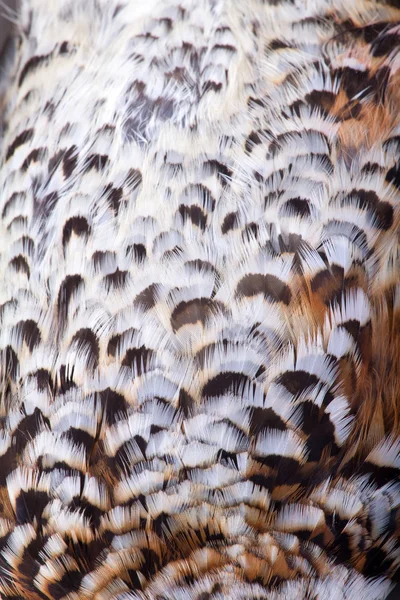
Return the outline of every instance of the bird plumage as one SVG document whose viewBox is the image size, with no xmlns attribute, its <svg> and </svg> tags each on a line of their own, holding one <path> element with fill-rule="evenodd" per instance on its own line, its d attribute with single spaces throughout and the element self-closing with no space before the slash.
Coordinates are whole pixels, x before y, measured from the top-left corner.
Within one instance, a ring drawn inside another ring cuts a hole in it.
<svg viewBox="0 0 400 600">
<path fill-rule="evenodd" d="M 1 154 L 0 239 L 0 516 L 0 596 L 5 599 L 126 600 L 385 599 L 400 572 L 400 422 L 399 139 L 400 7 L 397 2 L 346 0 L 148 0 L 72 0 L 50 3 L 43 0 L 22 0 L 16 31 L 14 57 L 6 63 L 1 105 L 5 107 Z"/>
</svg>

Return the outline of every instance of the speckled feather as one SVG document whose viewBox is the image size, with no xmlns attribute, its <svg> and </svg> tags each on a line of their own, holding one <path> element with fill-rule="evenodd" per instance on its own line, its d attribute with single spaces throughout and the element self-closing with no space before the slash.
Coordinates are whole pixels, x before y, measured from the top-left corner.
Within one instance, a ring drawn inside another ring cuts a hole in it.
<svg viewBox="0 0 400 600">
<path fill-rule="evenodd" d="M 400 123 L 400 4 L 364 0 L 62 0 L 22 0 L 13 49 L 0 89 L 4 118 L 0 171 L 0 597 L 5 599 L 54 600 L 383 600 L 400 574 L 400 275 L 399 255 Z"/>
</svg>

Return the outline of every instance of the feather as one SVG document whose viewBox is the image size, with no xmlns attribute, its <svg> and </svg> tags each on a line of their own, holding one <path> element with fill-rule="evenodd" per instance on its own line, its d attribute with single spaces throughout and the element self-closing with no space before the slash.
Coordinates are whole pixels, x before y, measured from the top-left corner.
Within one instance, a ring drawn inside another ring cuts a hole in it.
<svg viewBox="0 0 400 600">
<path fill-rule="evenodd" d="M 400 575 L 400 373 L 399 130 L 400 9 L 397 0 L 249 0 L 240 3 L 227 0 L 67 0 L 60 2 L 22 0 L 13 26 L 14 53 L 6 53 L 0 81 L 2 116 L 0 163 L 0 598 L 63 600 L 329 600 L 384 600 Z"/>
</svg>

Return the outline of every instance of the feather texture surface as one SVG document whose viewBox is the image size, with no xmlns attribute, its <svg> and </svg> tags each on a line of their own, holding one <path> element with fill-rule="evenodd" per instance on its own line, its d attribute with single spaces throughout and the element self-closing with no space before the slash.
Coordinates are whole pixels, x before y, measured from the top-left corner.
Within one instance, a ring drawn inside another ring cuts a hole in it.
<svg viewBox="0 0 400 600">
<path fill-rule="evenodd" d="M 7 61 L 7 85 L 0 88 L 4 110 L 0 173 L 0 597 L 5 599 L 56 600 L 384 600 L 400 574 L 400 278 L 399 274 L 400 104 L 400 3 L 360 0 L 105 0 L 22 0 L 16 28 L 14 59 Z"/>
</svg>

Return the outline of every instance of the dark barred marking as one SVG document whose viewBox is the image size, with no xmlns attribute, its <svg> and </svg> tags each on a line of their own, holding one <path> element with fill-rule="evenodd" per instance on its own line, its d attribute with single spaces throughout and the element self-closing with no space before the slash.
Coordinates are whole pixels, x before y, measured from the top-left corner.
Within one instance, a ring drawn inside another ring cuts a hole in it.
<svg viewBox="0 0 400 600">
<path fill-rule="evenodd" d="M 6 160 L 9 160 L 13 155 L 16 149 L 32 140 L 34 133 L 34 129 L 30 128 L 25 130 L 18 135 L 16 137 L 13 141 L 8 147 L 6 153 Z"/>
<path fill-rule="evenodd" d="M 28 319 L 20 322 L 14 328 L 17 335 L 21 336 L 23 342 L 25 342 L 31 353 L 40 343 L 42 338 L 40 330 L 36 322 L 32 319 Z"/>
<path fill-rule="evenodd" d="M 175 332 L 185 325 L 198 323 L 200 321 L 204 327 L 209 318 L 220 311 L 224 312 L 224 305 L 220 302 L 214 301 L 208 298 L 200 298 L 185 302 L 181 302 L 176 306 L 171 315 L 171 326 Z"/>
<path fill-rule="evenodd" d="M 89 370 L 93 370 L 98 367 L 99 355 L 99 342 L 94 332 L 89 328 L 82 328 L 74 335 L 71 342 L 71 346 L 74 346 L 81 360 L 83 360 Z"/>
<path fill-rule="evenodd" d="M 250 274 L 244 276 L 239 282 L 235 293 L 240 296 L 249 297 L 259 294 L 263 294 L 266 299 L 275 302 L 281 302 L 286 305 L 289 305 L 292 295 L 289 286 L 282 281 L 278 277 L 269 274 L 265 275 L 259 274 Z"/>
<path fill-rule="evenodd" d="M 53 53 L 50 53 L 46 55 L 39 55 L 31 57 L 25 64 L 23 68 L 19 77 L 18 85 L 21 86 L 26 77 L 31 73 L 41 66 L 47 63 L 51 57 Z"/>
<path fill-rule="evenodd" d="M 64 327 L 67 323 L 69 307 L 71 299 L 84 287 L 84 281 L 81 275 L 76 274 L 74 275 L 68 275 L 63 281 L 60 286 L 58 295 L 57 304 L 58 318 L 62 327 Z"/>
<path fill-rule="evenodd" d="M 73 233 L 78 236 L 88 236 L 90 232 L 90 228 L 88 222 L 86 218 L 82 216 L 75 216 L 67 220 L 66 224 L 64 225 L 62 239 L 62 244 L 64 248 L 70 240 Z"/>
</svg>

